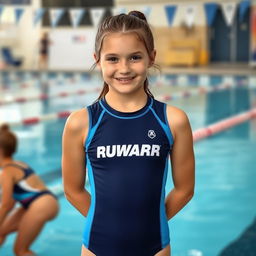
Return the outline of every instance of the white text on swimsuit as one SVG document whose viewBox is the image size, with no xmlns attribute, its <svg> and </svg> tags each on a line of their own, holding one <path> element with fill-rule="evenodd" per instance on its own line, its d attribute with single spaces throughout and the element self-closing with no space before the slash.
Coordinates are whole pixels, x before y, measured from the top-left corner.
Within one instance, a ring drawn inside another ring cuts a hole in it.
<svg viewBox="0 0 256 256">
<path fill-rule="evenodd" d="M 150 144 L 141 144 L 143 145 L 135 144 L 134 145 L 130 144 L 127 145 L 125 144 L 121 145 L 116 145 L 98 146 L 97 149 L 97 158 L 110 158 L 115 156 L 119 157 L 140 156 L 160 156 L 160 146 L 162 145 Z"/>
</svg>

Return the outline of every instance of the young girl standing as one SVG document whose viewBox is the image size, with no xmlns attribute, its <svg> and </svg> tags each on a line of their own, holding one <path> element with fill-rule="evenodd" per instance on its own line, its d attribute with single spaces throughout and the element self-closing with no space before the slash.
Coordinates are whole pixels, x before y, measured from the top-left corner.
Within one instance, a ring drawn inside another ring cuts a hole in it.
<svg viewBox="0 0 256 256">
<path fill-rule="evenodd" d="M 63 144 L 62 169 L 65 195 L 72 205 L 86 217 L 81 255 L 114 256 L 170 256 L 170 242 L 168 224 L 168 220 L 184 207 L 192 197 L 194 192 L 194 159 L 192 134 L 188 118 L 184 112 L 177 108 L 156 100 L 149 90 L 147 76 L 148 70 L 154 63 L 156 54 L 152 33 L 144 15 L 137 11 L 132 11 L 128 15 L 122 14 L 106 18 L 98 29 L 96 37 L 94 58 L 102 73 L 104 84 L 103 89 L 99 97 L 93 104 L 71 114 L 66 123 L 63 134 Z M 169 159 L 171 160 L 174 188 L 165 199 L 165 188 Z M 85 188 L 86 169 L 88 173 L 91 189 L 91 195 Z"/>
</svg>

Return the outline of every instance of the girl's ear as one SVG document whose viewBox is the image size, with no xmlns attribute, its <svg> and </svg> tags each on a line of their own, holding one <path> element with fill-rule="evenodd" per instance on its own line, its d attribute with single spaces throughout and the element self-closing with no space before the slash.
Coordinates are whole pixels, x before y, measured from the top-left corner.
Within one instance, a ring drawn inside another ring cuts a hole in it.
<svg viewBox="0 0 256 256">
<path fill-rule="evenodd" d="M 149 57 L 150 57 L 149 67 L 150 67 L 154 64 L 156 55 L 156 50 L 154 49 L 151 53 Z"/>
<path fill-rule="evenodd" d="M 96 53 L 93 54 L 93 56 L 96 63 L 97 60 Z M 98 66 L 100 69 L 101 65 L 100 67 L 100 62 L 98 62 L 97 64 L 97 68 Z"/>
</svg>

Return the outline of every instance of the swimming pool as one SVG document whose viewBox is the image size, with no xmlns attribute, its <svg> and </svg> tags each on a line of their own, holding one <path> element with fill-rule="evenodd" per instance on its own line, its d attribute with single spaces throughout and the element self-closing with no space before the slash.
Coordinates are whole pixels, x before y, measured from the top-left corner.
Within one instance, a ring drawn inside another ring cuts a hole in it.
<svg viewBox="0 0 256 256">
<path fill-rule="evenodd" d="M 217 256 L 225 246 L 240 235 L 245 228 L 251 223 L 256 214 L 255 200 L 256 196 L 256 180 L 254 176 L 254 172 L 256 161 L 254 153 L 256 146 L 256 123 L 254 119 L 195 144 L 196 168 L 196 185 L 195 194 L 191 202 L 182 209 L 169 223 L 172 252 L 172 256 Z M 61 183 L 60 161 L 61 157 L 61 136 L 65 120 L 59 120 L 40 123 L 32 126 L 23 126 L 15 128 L 20 140 L 17 158 L 27 161 L 42 175 L 55 171 L 56 175 L 51 183 Z M 175 101 L 168 103 L 183 109 L 189 117 L 193 131 L 206 125 L 247 109 L 255 103 L 255 89 L 243 88 L 229 89 Z M 40 256 L 71 255 L 79 255 L 81 246 L 84 218 L 68 203 L 64 196 L 60 197 L 61 211 L 58 217 L 46 225 L 44 230 L 32 247 Z M 94 94 L 51 99 L 46 101 L 34 101 L 21 104 L 14 104 L 0 107 L 0 113 L 8 113 L 9 119 L 29 117 L 34 114 L 49 113 L 69 108 L 79 108 L 88 104 L 97 97 L 99 93 Z M 7 240 L 5 245 L 0 250 L 0 255 L 7 256 L 12 255 L 13 234 Z M 172 86 L 153 87 L 152 91 L 155 96 L 160 92 L 170 92 Z M 22 94 L 39 93 L 40 85 L 33 88 L 25 88 Z M 169 169 L 166 187 L 166 194 L 172 189 L 171 173 Z M 50 90 L 56 91 L 64 89 L 57 84 L 53 85 Z M 195 77 L 191 80 L 195 83 Z"/>
</svg>

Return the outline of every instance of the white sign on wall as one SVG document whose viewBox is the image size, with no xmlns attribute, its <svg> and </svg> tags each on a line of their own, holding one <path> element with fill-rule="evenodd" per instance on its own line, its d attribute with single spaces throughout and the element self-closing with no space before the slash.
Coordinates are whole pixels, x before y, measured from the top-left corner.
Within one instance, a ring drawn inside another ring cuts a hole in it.
<svg viewBox="0 0 256 256">
<path fill-rule="evenodd" d="M 76 30 L 72 29 L 59 29 L 50 31 L 49 35 L 51 44 L 50 43 L 49 58 L 49 68 L 57 70 L 86 70 L 90 69 L 94 62 L 93 54 L 94 52 L 94 46 L 96 33 L 96 29 L 80 29 Z"/>
</svg>

